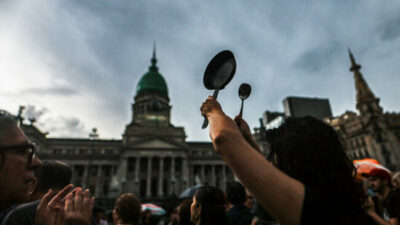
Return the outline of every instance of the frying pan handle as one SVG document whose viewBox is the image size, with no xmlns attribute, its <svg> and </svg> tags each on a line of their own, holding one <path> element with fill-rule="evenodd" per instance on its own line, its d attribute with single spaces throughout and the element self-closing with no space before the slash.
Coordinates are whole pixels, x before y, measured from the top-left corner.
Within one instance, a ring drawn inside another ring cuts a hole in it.
<svg viewBox="0 0 400 225">
<path fill-rule="evenodd" d="M 204 115 L 204 120 L 202 125 L 202 129 L 205 129 L 208 125 L 208 120 Z M 219 92 L 219 88 L 218 88 L 214 90 L 213 97 L 214 98 L 216 99 L 218 95 Z"/>
</svg>

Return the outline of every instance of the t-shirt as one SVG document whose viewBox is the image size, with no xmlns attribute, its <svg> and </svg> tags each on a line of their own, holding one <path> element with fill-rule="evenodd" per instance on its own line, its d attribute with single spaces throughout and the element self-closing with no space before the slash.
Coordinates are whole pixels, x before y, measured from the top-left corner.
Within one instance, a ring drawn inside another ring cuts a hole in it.
<svg viewBox="0 0 400 225">
<path fill-rule="evenodd" d="M 388 221 L 392 218 L 399 218 L 400 220 L 400 193 L 397 191 L 391 191 L 386 198 L 383 205 L 383 210 L 382 215 L 384 220 Z"/>
<path fill-rule="evenodd" d="M 10 212 L 3 221 L 2 225 L 33 225 L 35 220 L 36 210 L 36 209 L 40 202 L 40 200 L 36 201 L 21 205 Z"/>
<path fill-rule="evenodd" d="M 321 193 L 317 192 L 313 192 L 311 189 L 306 187 L 305 190 L 305 195 L 302 210 L 301 221 L 301 225 L 322 225 L 320 224 L 329 225 L 372 225 L 376 224 L 373 219 L 362 210 L 361 206 L 351 206 L 350 202 L 346 202 L 346 200 L 341 201 L 334 197 L 326 196 Z"/>
</svg>

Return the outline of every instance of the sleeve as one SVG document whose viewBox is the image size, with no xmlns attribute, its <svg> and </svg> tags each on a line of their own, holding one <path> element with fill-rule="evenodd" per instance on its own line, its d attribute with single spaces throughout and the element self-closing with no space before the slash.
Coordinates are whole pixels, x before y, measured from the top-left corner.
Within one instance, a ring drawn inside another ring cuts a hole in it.
<svg viewBox="0 0 400 225">
<path fill-rule="evenodd" d="M 8 213 L 8 214 L 5 218 L 2 223 L 2 225 L 27 225 L 29 224 L 28 221 L 26 221 L 24 214 L 17 208 Z"/>
</svg>

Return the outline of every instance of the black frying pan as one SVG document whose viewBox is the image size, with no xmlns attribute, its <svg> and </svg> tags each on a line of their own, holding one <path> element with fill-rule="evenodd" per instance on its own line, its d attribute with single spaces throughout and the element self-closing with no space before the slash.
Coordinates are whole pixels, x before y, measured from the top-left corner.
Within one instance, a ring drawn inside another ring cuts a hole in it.
<svg viewBox="0 0 400 225">
<path fill-rule="evenodd" d="M 223 89 L 232 79 L 235 73 L 236 69 L 236 61 L 232 52 L 228 50 L 222 51 L 212 58 L 206 69 L 204 74 L 203 81 L 205 87 L 210 90 L 214 90 L 213 96 L 216 100 L 219 90 Z M 204 123 L 203 121 L 202 130 L 208 126 L 208 121 L 205 117 Z"/>
</svg>

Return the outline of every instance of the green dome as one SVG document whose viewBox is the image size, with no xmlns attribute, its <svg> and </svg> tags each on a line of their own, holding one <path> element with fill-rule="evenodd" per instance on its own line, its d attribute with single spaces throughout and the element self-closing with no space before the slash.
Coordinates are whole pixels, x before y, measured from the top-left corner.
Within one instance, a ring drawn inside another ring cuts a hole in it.
<svg viewBox="0 0 400 225">
<path fill-rule="evenodd" d="M 168 90 L 167 85 L 164 79 L 160 73 L 158 71 L 158 67 L 156 66 L 157 60 L 155 56 L 155 50 L 153 53 L 153 57 L 151 60 L 151 66 L 149 67 L 149 71 L 143 75 L 143 76 L 140 80 L 137 86 L 136 93 L 137 95 L 144 92 L 157 92 L 163 95 L 168 96 Z"/>
</svg>

